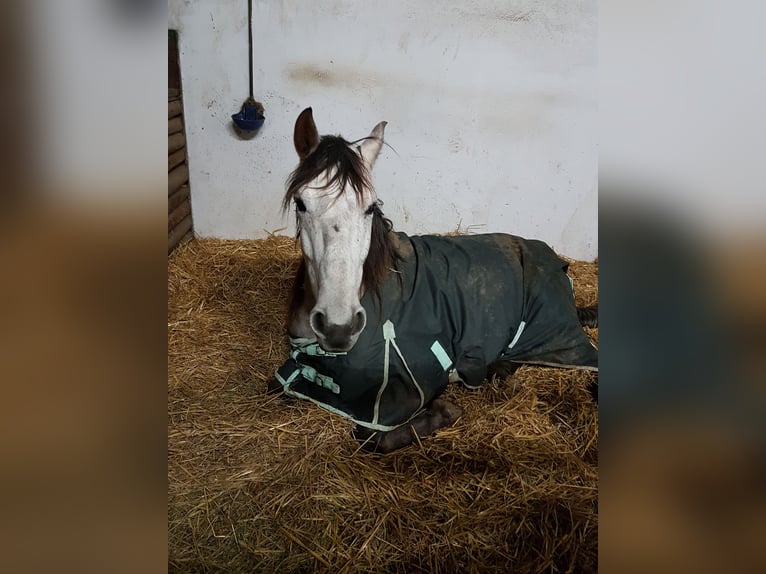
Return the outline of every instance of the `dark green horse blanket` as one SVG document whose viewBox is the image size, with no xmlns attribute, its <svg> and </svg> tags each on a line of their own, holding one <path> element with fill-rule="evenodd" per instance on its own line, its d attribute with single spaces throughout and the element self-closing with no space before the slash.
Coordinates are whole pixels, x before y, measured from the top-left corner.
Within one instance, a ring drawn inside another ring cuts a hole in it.
<svg viewBox="0 0 766 574">
<path fill-rule="evenodd" d="M 502 234 L 448 237 L 432 236 L 409 236 L 397 233 L 403 258 L 399 265 L 401 285 L 393 271 L 380 289 L 380 300 L 368 292 L 361 302 L 367 314 L 367 323 L 352 351 L 336 354 L 323 351 L 314 339 L 291 339 L 291 356 L 275 374 L 287 395 L 309 400 L 370 429 L 388 431 L 406 423 L 443 392 L 450 380 L 458 380 L 470 388 L 478 388 L 485 379 L 487 364 L 499 359 L 516 362 L 597 370 L 597 351 L 586 336 L 578 320 L 571 280 L 566 273 L 568 266 L 543 242 Z"/>
</svg>

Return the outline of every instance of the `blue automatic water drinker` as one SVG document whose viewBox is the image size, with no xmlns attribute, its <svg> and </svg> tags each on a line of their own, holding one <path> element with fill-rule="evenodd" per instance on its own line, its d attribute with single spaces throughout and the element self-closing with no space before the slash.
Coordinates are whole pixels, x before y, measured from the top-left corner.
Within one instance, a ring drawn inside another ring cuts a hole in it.
<svg viewBox="0 0 766 574">
<path fill-rule="evenodd" d="M 240 129 L 248 131 L 257 131 L 263 124 L 265 120 L 263 105 L 259 102 L 255 101 L 253 95 L 253 54 L 252 27 L 252 0 L 248 0 L 248 5 L 249 69 L 249 96 L 242 105 L 241 110 L 237 113 L 232 115 L 232 120 Z"/>
<path fill-rule="evenodd" d="M 252 131 L 258 130 L 263 124 L 265 120 L 264 113 L 264 109 L 261 103 L 256 101 L 250 96 L 243 104 L 240 112 L 232 115 L 232 119 L 237 126 L 243 130 Z"/>
</svg>

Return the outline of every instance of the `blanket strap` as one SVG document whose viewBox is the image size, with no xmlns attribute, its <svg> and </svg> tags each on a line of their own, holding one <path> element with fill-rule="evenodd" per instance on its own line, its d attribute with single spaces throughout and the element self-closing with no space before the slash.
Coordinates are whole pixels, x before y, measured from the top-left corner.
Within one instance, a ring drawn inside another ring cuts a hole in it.
<svg viewBox="0 0 766 574">
<path fill-rule="evenodd" d="M 452 361 L 449 357 L 445 350 L 438 340 L 435 340 L 430 349 L 437 359 L 445 372 L 452 366 Z"/>
<path fill-rule="evenodd" d="M 325 388 L 335 394 L 340 394 L 340 387 L 334 382 L 333 378 L 317 372 L 313 367 L 299 363 L 295 359 L 291 359 L 275 372 L 275 377 L 283 387 L 284 391 L 289 394 L 293 393 L 290 389 L 291 383 L 301 374 L 305 379 Z"/>
<path fill-rule="evenodd" d="M 384 391 L 387 386 L 389 378 L 390 346 L 393 346 L 395 351 L 401 360 L 417 391 L 420 397 L 420 405 L 418 411 L 424 407 L 424 394 L 422 389 L 416 380 L 395 340 L 395 332 L 393 323 L 388 319 L 383 325 L 383 337 L 385 342 L 384 353 L 384 367 L 383 380 L 377 394 L 373 412 L 374 414 L 372 424 L 378 424 L 380 402 Z"/>
<path fill-rule="evenodd" d="M 526 325 L 526 321 L 521 321 L 518 328 L 516 333 L 513 339 L 510 343 L 507 348 L 510 349 L 514 347 L 519 340 L 524 329 Z"/>
<path fill-rule="evenodd" d="M 346 351 L 337 353 L 325 351 L 319 345 L 316 339 L 298 338 L 294 338 L 290 337 L 290 344 L 291 350 L 290 355 L 292 358 L 297 360 L 300 354 L 305 354 L 309 356 L 324 356 L 333 357 L 347 355 Z"/>
</svg>

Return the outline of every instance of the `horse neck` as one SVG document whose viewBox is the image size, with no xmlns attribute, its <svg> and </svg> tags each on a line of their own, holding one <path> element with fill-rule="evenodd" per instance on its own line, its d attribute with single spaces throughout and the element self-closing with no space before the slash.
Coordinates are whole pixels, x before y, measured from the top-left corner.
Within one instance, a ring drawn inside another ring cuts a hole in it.
<svg viewBox="0 0 766 574">
<path fill-rule="evenodd" d="M 310 327 L 309 321 L 309 317 L 311 310 L 314 306 L 316 301 L 315 293 L 306 270 L 306 264 L 304 259 L 302 258 L 293 281 L 288 308 L 287 321 L 287 329 L 290 336 L 301 338 L 313 338 L 314 334 Z"/>
<path fill-rule="evenodd" d="M 369 252 L 364 264 L 364 270 L 362 286 L 366 292 L 371 292 L 377 295 L 380 287 L 387 278 L 391 272 L 396 272 L 398 268 L 398 263 L 401 258 L 399 251 L 399 242 L 397 236 L 391 227 L 390 221 L 384 219 L 381 215 L 377 215 L 376 223 L 374 223 Z"/>
</svg>

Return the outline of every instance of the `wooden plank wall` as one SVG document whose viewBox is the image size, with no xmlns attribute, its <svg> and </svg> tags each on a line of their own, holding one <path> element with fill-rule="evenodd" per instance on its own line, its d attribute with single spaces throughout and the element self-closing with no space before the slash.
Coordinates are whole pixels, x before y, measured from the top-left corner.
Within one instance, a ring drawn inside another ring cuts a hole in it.
<svg viewBox="0 0 766 574">
<path fill-rule="evenodd" d="M 168 254 L 182 241 L 187 241 L 193 237 L 193 227 L 188 177 L 188 168 L 186 160 L 186 146 L 183 121 L 183 109 L 179 89 L 169 89 L 168 94 Z"/>
</svg>

